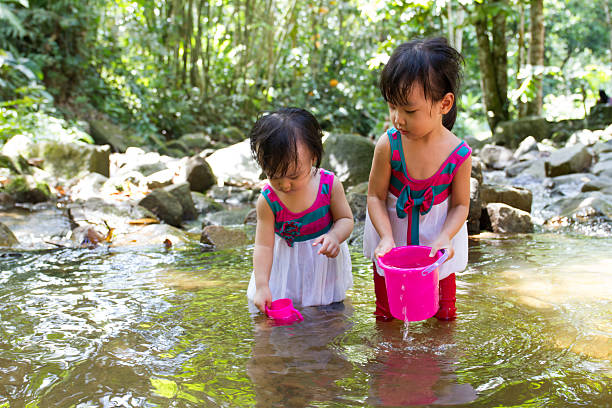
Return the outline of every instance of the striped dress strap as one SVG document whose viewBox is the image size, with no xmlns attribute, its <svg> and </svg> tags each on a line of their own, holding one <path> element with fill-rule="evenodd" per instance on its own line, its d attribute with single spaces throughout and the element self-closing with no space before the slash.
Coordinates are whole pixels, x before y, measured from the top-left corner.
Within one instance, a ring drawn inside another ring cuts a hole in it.
<svg viewBox="0 0 612 408">
<path fill-rule="evenodd" d="M 391 149 L 391 177 L 388 190 L 397 197 L 396 212 L 399 218 L 408 218 L 407 243 L 414 245 L 419 245 L 419 216 L 427 214 L 433 206 L 441 203 L 447 199 L 451 192 L 451 184 L 457 170 L 471 154 L 471 148 L 462 140 L 442 164 L 436 173 L 428 179 L 420 180 L 411 178 L 407 173 L 400 133 L 392 127 L 388 132 Z"/>
<path fill-rule="evenodd" d="M 293 242 L 300 242 L 313 239 L 328 232 L 331 228 L 333 221 L 330 211 L 331 197 L 334 174 L 320 168 L 320 180 L 317 195 L 311 207 L 302 212 L 296 213 L 289 211 L 269 185 L 264 186 L 262 193 L 274 214 L 275 222 L 274 228 L 276 234 L 283 238 L 289 246 L 293 246 Z"/>
</svg>

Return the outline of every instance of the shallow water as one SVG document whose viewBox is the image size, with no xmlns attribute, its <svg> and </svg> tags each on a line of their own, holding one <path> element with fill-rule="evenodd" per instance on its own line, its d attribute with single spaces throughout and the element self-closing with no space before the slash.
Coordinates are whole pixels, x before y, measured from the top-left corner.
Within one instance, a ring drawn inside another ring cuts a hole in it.
<svg viewBox="0 0 612 408">
<path fill-rule="evenodd" d="M 170 251 L 143 249 L 54 250 L 0 253 L 0 407 L 89 407 L 93 406 L 190 407 L 217 406 L 306 407 L 445 405 L 485 407 L 500 406 L 603 406 L 612 405 L 612 238 L 536 234 L 506 238 L 484 235 L 470 241 L 470 267 L 458 277 L 458 320 L 448 323 L 431 320 L 411 323 L 407 333 L 401 320 L 383 324 L 372 317 L 374 299 L 370 263 L 357 253 L 353 254 L 355 285 L 344 303 L 302 309 L 305 321 L 288 326 L 275 325 L 261 316 L 248 316 L 245 295 L 250 272 L 252 248 L 204 254 L 197 247 Z"/>
</svg>

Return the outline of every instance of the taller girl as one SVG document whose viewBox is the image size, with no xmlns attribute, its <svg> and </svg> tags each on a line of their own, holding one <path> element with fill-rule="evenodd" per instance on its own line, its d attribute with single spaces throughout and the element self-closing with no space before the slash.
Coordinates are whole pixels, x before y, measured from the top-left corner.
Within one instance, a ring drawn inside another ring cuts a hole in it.
<svg viewBox="0 0 612 408">
<path fill-rule="evenodd" d="M 374 278 L 376 297 L 376 317 L 384 319 L 391 318 L 382 270 L 376 268 L 376 259 L 396 246 L 409 245 L 424 245 L 432 247 L 432 257 L 441 247 L 449 250 L 449 260 L 439 268 L 440 304 L 436 317 L 442 320 L 455 319 L 455 273 L 466 268 L 468 251 L 466 219 L 469 211 L 471 162 L 471 148 L 451 132 L 457 114 L 456 99 L 461 78 L 462 57 L 443 37 L 408 42 L 397 47 L 382 71 L 379 87 L 388 107 L 393 127 L 380 137 L 376 145 L 369 181 L 367 201 L 368 212 L 364 234 L 364 254 L 374 261 Z"/>
</svg>

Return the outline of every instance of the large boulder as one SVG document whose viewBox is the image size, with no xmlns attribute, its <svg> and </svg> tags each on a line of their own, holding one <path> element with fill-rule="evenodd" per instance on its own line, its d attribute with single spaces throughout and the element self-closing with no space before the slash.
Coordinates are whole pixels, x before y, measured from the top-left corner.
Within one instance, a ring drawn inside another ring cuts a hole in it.
<svg viewBox="0 0 612 408">
<path fill-rule="evenodd" d="M 204 192 L 216 184 L 217 180 L 211 167 L 205 159 L 197 155 L 187 159 L 185 165 L 185 177 L 190 186 L 191 191 Z"/>
<path fill-rule="evenodd" d="M 512 207 L 502 203 L 491 203 L 486 205 L 486 211 L 488 214 L 493 232 L 502 233 L 524 233 L 533 232 L 533 224 L 529 213 Z"/>
<path fill-rule="evenodd" d="M 176 227 L 180 227 L 183 219 L 183 209 L 179 200 L 169 192 L 164 189 L 158 189 L 154 190 L 139 202 L 139 205 L 149 210 L 166 223 Z"/>
<path fill-rule="evenodd" d="M 368 180 L 374 152 L 374 144 L 368 139 L 362 136 L 354 134 L 331 134 L 326 139 L 323 145 L 325 151 L 321 166 L 335 173 L 345 188 Z"/>
<path fill-rule="evenodd" d="M 248 184 L 252 185 L 260 182 L 261 170 L 255 161 L 252 157 L 250 147 L 250 140 L 246 139 L 241 142 L 216 151 L 205 159 L 210 166 L 219 183 L 225 183 L 240 185 Z"/>
<path fill-rule="evenodd" d="M 3 154 L 13 158 L 20 155 L 28 159 L 36 158 L 41 160 L 40 167 L 56 177 L 69 179 L 91 172 L 95 172 L 109 177 L 109 164 L 110 146 L 106 145 L 102 146 L 88 144 L 78 141 L 66 142 L 54 140 L 45 140 L 35 143 L 21 135 L 17 135 L 9 140 L 2 149 Z"/>
<path fill-rule="evenodd" d="M 483 184 L 480 190 L 480 197 L 484 205 L 491 203 L 503 203 L 513 207 L 530 213 L 533 199 L 532 192 L 524 187 L 513 186 L 490 184 Z"/>
<path fill-rule="evenodd" d="M 107 120 L 101 119 L 91 119 L 89 123 L 91 134 L 97 145 L 104 145 L 106 144 L 111 146 L 114 152 L 125 152 L 128 145 L 126 141 L 126 137 L 122 129 L 118 126 Z"/>
<path fill-rule="evenodd" d="M 11 230 L 4 224 L 0 222 L 0 247 L 11 247 L 16 245 L 19 243 L 17 239 Z"/>
<path fill-rule="evenodd" d="M 517 147 L 522 140 L 529 136 L 534 137 L 538 142 L 551 136 L 551 128 L 550 124 L 545 118 L 539 117 L 528 117 L 510 121 L 505 121 L 498 123 L 492 140 L 497 144 L 506 146 L 513 149 Z"/>
<path fill-rule="evenodd" d="M 573 173 L 577 173 L 588 169 L 592 161 L 592 155 L 583 144 L 575 144 L 553 152 L 545 161 L 546 176 L 553 177 Z"/>
</svg>

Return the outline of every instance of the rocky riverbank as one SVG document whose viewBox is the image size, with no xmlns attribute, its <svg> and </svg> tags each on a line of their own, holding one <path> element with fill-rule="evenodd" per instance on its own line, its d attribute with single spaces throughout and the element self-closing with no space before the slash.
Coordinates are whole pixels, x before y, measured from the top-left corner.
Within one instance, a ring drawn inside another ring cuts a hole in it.
<svg viewBox="0 0 612 408">
<path fill-rule="evenodd" d="M 194 155 L 176 158 L 134 147 L 127 148 L 124 153 L 112 153 L 110 146 L 48 140 L 35 143 L 22 136 L 15 136 L 2 147 L 0 158 L 0 246 L 18 249 L 39 249 L 57 247 L 135 246 L 163 245 L 169 248 L 197 242 L 207 249 L 246 245 L 253 240 L 254 203 L 263 184 L 262 175 L 251 157 L 248 139 L 217 150 L 207 148 Z M 585 233 L 610 234 L 612 221 L 612 125 L 603 130 L 581 130 L 573 133 L 563 145 L 529 136 L 523 139 L 515 150 L 489 143 L 474 149 L 470 213 L 468 223 L 470 234 L 474 235 L 486 231 L 502 234 L 526 233 L 542 229 L 578 229 Z M 324 144 L 326 153 L 322 166 L 335 172 L 344 184 L 357 224 L 350 241 L 354 245 L 360 245 L 361 224 L 365 216 L 367 182 L 374 146 L 371 140 L 357 135 L 333 134 L 327 137 Z"/>
</svg>

